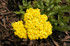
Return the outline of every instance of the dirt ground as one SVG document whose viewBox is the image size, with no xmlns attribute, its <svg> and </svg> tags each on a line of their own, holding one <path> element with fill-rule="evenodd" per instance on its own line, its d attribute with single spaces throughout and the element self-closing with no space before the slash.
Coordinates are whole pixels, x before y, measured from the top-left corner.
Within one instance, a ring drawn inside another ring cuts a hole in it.
<svg viewBox="0 0 70 46">
<path fill-rule="evenodd" d="M 53 31 L 53 34 L 46 39 L 39 40 L 41 39 L 37 40 L 32 40 L 32 41 L 28 39 L 21 39 L 14 35 L 14 32 L 13 34 L 11 23 L 16 21 L 20 20 L 20 15 L 17 15 L 13 12 L 20 9 L 18 9 L 18 3 L 17 5 L 18 1 L 16 0 L 0 0 L 0 46 L 70 46 L 70 31 L 64 32 L 57 31 Z M 66 3 L 64 0 L 63 3 L 61 5 L 67 4 Z M 70 15 L 70 13 L 65 13 L 65 15 Z M 21 1 L 20 0 L 20 2 L 21 2 Z"/>
</svg>

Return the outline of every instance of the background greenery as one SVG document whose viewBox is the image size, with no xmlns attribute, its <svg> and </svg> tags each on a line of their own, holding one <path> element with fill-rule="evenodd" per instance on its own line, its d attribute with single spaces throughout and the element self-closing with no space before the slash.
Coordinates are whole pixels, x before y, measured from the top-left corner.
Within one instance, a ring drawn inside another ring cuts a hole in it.
<svg viewBox="0 0 70 46">
<path fill-rule="evenodd" d="M 60 0 L 34 0 L 32 1 L 22 0 L 22 4 L 21 6 L 19 2 L 19 6 L 18 4 L 20 10 L 15 12 L 17 14 L 21 14 L 21 18 L 22 20 L 24 15 L 22 14 L 24 14 L 26 9 L 31 8 L 37 8 L 41 9 L 41 14 L 45 14 L 48 15 L 50 23 L 51 22 L 53 26 L 53 32 L 55 30 L 64 32 L 65 31 L 69 31 L 70 29 L 69 21 L 70 17 L 69 15 L 67 16 L 63 14 L 70 11 L 70 0 L 66 0 L 66 2 L 69 4 L 65 5 L 61 5 L 59 4 L 63 2 Z"/>
</svg>

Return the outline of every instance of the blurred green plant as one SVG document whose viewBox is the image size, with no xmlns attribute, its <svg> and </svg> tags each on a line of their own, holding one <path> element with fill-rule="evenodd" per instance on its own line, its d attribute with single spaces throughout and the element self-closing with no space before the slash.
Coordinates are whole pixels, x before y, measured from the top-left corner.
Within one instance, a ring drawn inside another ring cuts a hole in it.
<svg viewBox="0 0 70 46">
<path fill-rule="evenodd" d="M 49 18 L 49 20 L 52 24 L 53 26 L 53 30 L 55 30 L 62 31 L 62 32 L 70 30 L 70 26 L 68 25 L 69 23 L 70 16 L 68 16 L 64 15 L 65 12 L 69 12 L 70 10 L 70 6 L 68 5 L 59 6 L 61 5 L 59 4 L 63 1 L 59 0 L 36 0 L 32 1 L 22 0 L 23 5 L 19 5 L 19 9 L 21 10 L 14 12 L 17 14 L 22 14 L 22 17 L 25 12 L 25 9 L 30 8 L 40 8 L 41 10 L 41 14 L 47 14 Z M 66 0 L 67 3 L 70 3 L 70 0 Z"/>
<path fill-rule="evenodd" d="M 69 2 L 70 4 L 70 0 L 66 0 L 68 4 Z"/>
</svg>

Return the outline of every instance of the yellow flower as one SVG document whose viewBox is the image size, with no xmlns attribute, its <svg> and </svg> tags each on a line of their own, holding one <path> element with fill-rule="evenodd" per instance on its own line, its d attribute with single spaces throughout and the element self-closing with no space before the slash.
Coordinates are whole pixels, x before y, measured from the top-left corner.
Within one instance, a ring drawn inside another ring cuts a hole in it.
<svg viewBox="0 0 70 46">
<path fill-rule="evenodd" d="M 48 20 L 48 19 L 47 15 L 43 14 L 42 16 L 40 13 L 40 9 L 36 8 L 38 9 L 34 9 L 30 8 L 28 9 L 27 9 L 25 14 L 24 15 L 24 19 L 23 19 L 25 22 L 25 29 L 26 27 L 28 34 L 27 32 L 28 36 L 28 37 L 30 40 L 39 39 L 39 38 L 41 39 L 45 38 L 44 39 L 48 37 L 48 36 L 52 34 L 52 26 L 50 22 L 46 20 Z"/>
<path fill-rule="evenodd" d="M 27 38 L 26 31 L 23 24 L 23 21 L 20 21 L 12 23 L 12 26 L 15 31 L 14 34 L 21 38 Z"/>
<path fill-rule="evenodd" d="M 40 39 L 44 39 L 42 38 L 46 39 L 48 36 L 52 34 L 52 26 L 50 22 L 49 23 L 48 18 L 46 14 L 41 15 L 40 13 L 40 9 L 36 8 L 38 9 L 34 9 L 30 8 L 28 9 L 27 9 L 25 14 L 24 15 L 24 19 L 23 19 L 25 22 L 25 24 L 23 24 L 23 21 L 20 21 L 12 23 L 12 26 L 15 31 L 14 34 L 18 36 L 20 38 L 27 38 L 27 37 L 31 40 Z"/>
</svg>

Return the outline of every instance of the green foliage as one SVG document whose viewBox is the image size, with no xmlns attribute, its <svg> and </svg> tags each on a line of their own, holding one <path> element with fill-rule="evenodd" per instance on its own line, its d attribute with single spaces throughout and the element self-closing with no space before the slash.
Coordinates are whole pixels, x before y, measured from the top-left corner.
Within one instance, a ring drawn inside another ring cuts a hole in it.
<svg viewBox="0 0 70 46">
<path fill-rule="evenodd" d="M 24 14 L 23 8 L 20 4 L 19 7 L 20 10 L 15 12 L 17 14 Z"/>
<path fill-rule="evenodd" d="M 65 0 L 69 3 L 70 3 L 70 0 Z"/>
<path fill-rule="evenodd" d="M 70 6 L 68 5 L 66 5 L 60 6 L 59 2 L 60 4 L 61 2 L 61 0 L 36 0 L 27 2 L 27 0 L 22 0 L 23 5 L 19 5 L 19 9 L 21 10 L 14 12 L 17 14 L 24 14 L 25 13 L 25 9 L 30 8 L 37 8 L 41 9 L 41 13 L 46 14 L 48 15 L 49 19 L 49 20 L 52 24 L 53 26 L 53 30 L 55 30 L 62 31 L 62 32 L 70 30 L 70 26 L 68 25 L 70 17 L 70 16 L 64 16 L 64 12 L 69 12 L 70 10 Z M 66 0 L 66 3 L 67 1 L 69 5 L 70 1 L 70 0 Z M 31 4 L 31 2 L 32 2 L 32 3 Z"/>
<path fill-rule="evenodd" d="M 17 14 L 22 14 L 21 17 L 22 20 L 23 18 L 23 14 L 24 14 L 26 9 L 31 8 L 32 8 L 31 1 L 27 2 L 27 0 L 22 0 L 22 5 L 19 4 L 19 9 L 21 10 L 13 12 Z"/>
</svg>

